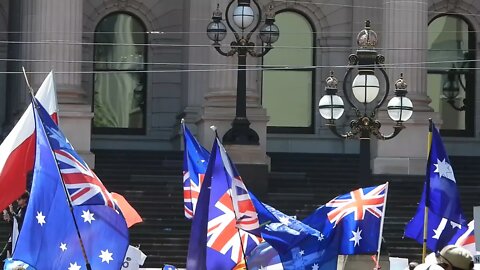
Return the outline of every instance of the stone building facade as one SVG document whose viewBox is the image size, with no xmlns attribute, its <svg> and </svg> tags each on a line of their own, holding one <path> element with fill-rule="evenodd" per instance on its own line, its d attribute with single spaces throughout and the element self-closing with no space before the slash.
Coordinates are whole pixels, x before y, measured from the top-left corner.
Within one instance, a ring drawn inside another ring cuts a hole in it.
<svg viewBox="0 0 480 270">
<path fill-rule="evenodd" d="M 205 31 L 218 2 L 222 11 L 230 1 L 196 0 L 28 0 L 16 1 L 0 0 L 0 97 L 0 120 L 3 134 L 7 133 L 29 102 L 21 66 L 27 70 L 32 87 L 37 88 L 50 70 L 54 68 L 60 107 L 61 126 L 76 148 L 93 162 L 94 158 L 91 149 L 180 150 L 179 124 L 182 117 L 206 147 L 211 145 L 214 136 L 208 127 L 216 125 L 221 136 L 227 131 L 235 114 L 236 80 L 236 57 L 223 57 L 213 49 Z M 349 55 L 356 50 L 356 36 L 368 18 L 379 37 L 378 52 L 385 55 L 387 71 L 391 85 L 402 72 L 408 84 L 408 94 L 414 105 L 414 116 L 405 124 L 407 128 L 391 141 L 371 141 L 373 173 L 424 174 L 428 118 L 433 118 L 442 131 L 450 155 L 477 155 L 480 144 L 478 106 L 476 57 L 479 45 L 476 34 L 480 28 L 480 2 L 471 0 L 419 0 L 415 1 L 393 0 L 349 0 L 337 1 L 257 0 L 264 11 L 271 6 L 276 13 L 280 32 L 279 45 L 263 58 L 248 58 L 247 85 L 247 116 L 260 137 L 260 146 L 251 152 L 260 158 L 260 162 L 268 163 L 268 152 L 358 153 L 358 141 L 348 141 L 337 138 L 327 129 L 317 110 L 318 101 L 324 93 L 325 79 L 332 69 L 341 82 Z M 464 102 L 466 110 L 458 111 L 448 104 L 442 91 L 449 84 L 457 84 L 459 94 L 450 101 L 460 108 Z M 393 124 L 385 110 L 380 110 L 378 117 L 384 124 L 384 132 L 388 133 Z M 289 68 L 277 71 L 262 70 L 268 63 Z M 337 124 L 347 129 L 351 114 L 346 113 Z M 227 47 L 233 37 L 229 34 L 223 42 Z M 449 80 L 448 70 L 456 74 Z"/>
</svg>

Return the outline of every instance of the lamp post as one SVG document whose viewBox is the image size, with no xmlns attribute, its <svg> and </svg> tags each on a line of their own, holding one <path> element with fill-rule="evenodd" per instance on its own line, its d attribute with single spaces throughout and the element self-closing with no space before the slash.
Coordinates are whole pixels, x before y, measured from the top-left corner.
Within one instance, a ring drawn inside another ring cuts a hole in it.
<svg viewBox="0 0 480 270">
<path fill-rule="evenodd" d="M 346 74 L 343 79 L 343 88 L 344 98 L 354 111 L 356 118 L 350 122 L 350 130 L 344 134 L 338 132 L 335 122 L 344 114 L 344 103 L 342 98 L 337 95 L 338 80 L 334 76 L 332 72 L 326 80 L 325 95 L 319 100 L 319 114 L 327 120 L 326 125 L 337 137 L 348 139 L 360 139 L 360 182 L 365 182 L 371 180 L 370 159 L 370 140 L 372 136 L 380 140 L 389 140 L 398 135 L 404 127 L 403 122 L 407 121 L 413 114 L 413 105 L 410 99 L 406 97 L 407 91 L 407 86 L 402 74 L 395 84 L 395 96 L 388 102 L 387 109 L 389 117 L 395 122 L 393 133 L 386 135 L 382 134 L 380 121 L 376 120 L 377 111 L 386 102 L 390 89 L 389 78 L 383 66 L 385 60 L 383 55 L 377 53 L 375 49 L 377 42 L 377 34 L 370 27 L 370 21 L 366 21 L 365 28 L 357 35 L 357 43 L 359 47 L 355 54 L 351 54 L 348 59 L 349 63 Z M 385 90 L 380 92 L 380 83 L 374 72 L 379 71 L 385 83 Z M 359 70 L 350 87 L 346 84 L 353 70 Z M 355 99 L 351 98 L 352 94 Z"/>
<path fill-rule="evenodd" d="M 232 123 L 231 129 L 227 131 L 223 138 L 223 144 L 258 145 L 259 141 L 258 135 L 254 130 L 250 128 L 250 123 L 246 115 L 246 58 L 248 54 L 254 57 L 262 57 L 268 53 L 272 48 L 272 44 L 278 40 L 279 36 L 279 30 L 275 23 L 275 15 L 271 7 L 265 14 L 265 22 L 260 29 L 259 34 L 260 38 L 263 43 L 259 52 L 255 51 L 256 45 L 254 42 L 250 41 L 252 36 L 259 27 L 262 21 L 262 13 L 257 0 L 230 0 L 227 6 L 225 20 L 235 39 L 230 45 L 230 50 L 224 51 L 220 43 L 226 36 L 227 32 L 227 28 L 222 20 L 222 13 L 217 4 L 217 8 L 213 13 L 212 21 L 207 27 L 207 35 L 213 42 L 213 46 L 217 52 L 226 57 L 237 55 L 238 59 L 237 84 L 236 107 L 236 116 Z M 233 6 L 235 2 L 237 3 L 234 9 Z M 250 6 L 253 1 L 253 8 Z"/>
</svg>

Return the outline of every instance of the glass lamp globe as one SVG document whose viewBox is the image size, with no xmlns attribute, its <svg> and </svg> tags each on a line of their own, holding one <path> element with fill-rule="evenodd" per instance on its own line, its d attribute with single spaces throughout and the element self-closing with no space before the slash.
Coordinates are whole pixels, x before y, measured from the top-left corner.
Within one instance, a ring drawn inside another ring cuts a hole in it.
<svg viewBox="0 0 480 270">
<path fill-rule="evenodd" d="M 265 24 L 260 31 L 259 36 L 260 34 L 260 39 L 261 39 L 263 43 L 270 44 L 275 43 L 279 38 L 279 28 L 274 24 Z"/>
<path fill-rule="evenodd" d="M 366 104 L 371 102 L 378 96 L 379 90 L 379 82 L 376 76 L 372 74 L 358 74 L 354 79 L 352 83 L 352 88 L 354 96 L 359 102 Z"/>
<path fill-rule="evenodd" d="M 398 122 L 404 122 L 410 119 L 413 113 L 413 105 L 410 99 L 404 96 L 394 96 L 389 102 L 387 106 L 388 115 L 389 115 L 392 120 Z"/>
<path fill-rule="evenodd" d="M 248 27 L 253 23 L 254 19 L 254 13 L 251 7 L 243 5 L 239 5 L 234 9 L 233 14 L 233 18 L 235 25 L 242 29 L 242 30 L 247 28 Z"/>
<path fill-rule="evenodd" d="M 219 42 L 225 39 L 227 32 L 226 27 L 224 23 L 220 21 L 211 21 L 207 27 L 207 35 L 209 39 L 215 42 Z"/>
<path fill-rule="evenodd" d="M 449 74 L 443 85 L 442 90 L 443 94 L 447 99 L 451 100 L 456 98 L 459 94 L 460 89 L 458 81 L 456 80 L 454 76 L 452 76 Z"/>
<path fill-rule="evenodd" d="M 328 120 L 337 120 L 343 115 L 344 111 L 344 103 L 342 99 L 337 95 L 325 95 L 320 99 L 319 103 L 318 108 L 320 115 L 324 118 Z"/>
</svg>

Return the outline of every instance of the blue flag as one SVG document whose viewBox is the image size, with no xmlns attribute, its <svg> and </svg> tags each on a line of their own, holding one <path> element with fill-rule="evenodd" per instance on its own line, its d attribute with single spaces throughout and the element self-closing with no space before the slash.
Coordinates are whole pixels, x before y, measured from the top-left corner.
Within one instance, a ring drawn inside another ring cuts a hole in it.
<svg viewBox="0 0 480 270">
<path fill-rule="evenodd" d="M 373 254 L 378 252 L 379 247 L 384 214 L 388 189 L 388 182 L 381 185 L 358 189 L 346 194 L 340 195 L 318 209 L 302 222 L 314 228 L 328 232 L 328 228 L 332 228 L 330 234 L 334 238 L 333 243 L 338 246 L 338 254 L 344 255 L 365 254 Z"/>
<path fill-rule="evenodd" d="M 37 101 L 35 106 L 40 106 L 34 110 L 36 130 L 36 153 L 31 194 L 24 221 L 13 255 L 13 259 L 22 261 L 37 269 L 64 269 L 73 270 L 86 269 L 86 261 L 83 255 L 78 234 L 81 236 L 88 260 L 93 269 L 120 269 L 128 246 L 128 230 L 123 216 L 107 205 L 85 205 L 73 207 L 73 215 L 70 210 L 68 197 L 60 175 L 56 160 L 49 141 L 52 131 L 58 129 L 46 111 Z M 78 227 L 78 232 L 73 219 L 74 216 Z"/>
<path fill-rule="evenodd" d="M 449 244 L 451 240 L 458 231 L 462 226 L 462 225 L 441 217 L 432 212 L 429 212 L 428 217 L 427 240 L 427 246 L 430 250 L 435 251 L 440 251 L 444 247 Z M 406 225 L 405 234 L 406 237 L 416 240 L 418 243 L 423 244 L 424 232 L 424 210 L 417 210 L 417 211 L 413 219 Z"/>
<path fill-rule="evenodd" d="M 184 213 L 186 218 L 191 219 L 193 217 L 198 199 L 202 182 L 207 168 L 207 164 L 210 156 L 210 154 L 206 149 L 202 147 L 183 122 L 182 123 L 184 146 L 183 169 L 183 179 L 184 201 Z"/>
<path fill-rule="evenodd" d="M 432 123 L 432 138 L 426 172 L 427 176 L 425 188 L 422 197 L 426 198 L 425 203 L 433 213 L 446 218 L 459 224 L 467 224 L 463 214 L 460 203 L 460 199 L 453 170 L 443 144 L 442 140 L 438 131 Z"/>
<path fill-rule="evenodd" d="M 192 222 L 187 261 L 187 269 L 196 269 L 220 270 L 231 269 L 245 262 L 244 258 L 259 242 L 258 237 L 245 231 L 257 230 L 259 226 L 257 214 L 246 188 L 237 171 L 233 165 L 220 142 L 216 139 L 213 146 L 207 169 Z"/>
<path fill-rule="evenodd" d="M 300 221 L 281 212 L 266 204 L 262 203 L 252 195 L 252 199 L 257 210 L 260 222 L 262 226 L 261 235 L 268 243 L 276 251 L 284 269 L 317 269 L 337 269 L 337 251 L 334 247 L 333 239 L 330 234 L 332 228 L 327 226 L 325 231 L 320 231 L 311 227 Z M 276 263 L 273 251 L 267 246 L 263 245 L 253 250 L 247 261 L 248 266 L 257 265 L 266 266 Z"/>
<path fill-rule="evenodd" d="M 427 177 L 425 182 L 421 199 L 415 215 L 405 228 L 405 236 L 413 239 L 422 244 L 423 238 L 425 207 L 429 207 L 427 230 L 427 247 L 432 250 L 437 251 L 447 245 L 456 232 L 456 228 L 467 225 L 460 205 L 460 201 L 454 174 L 440 136 L 434 125 L 432 123 L 432 138 L 426 172 Z"/>
</svg>

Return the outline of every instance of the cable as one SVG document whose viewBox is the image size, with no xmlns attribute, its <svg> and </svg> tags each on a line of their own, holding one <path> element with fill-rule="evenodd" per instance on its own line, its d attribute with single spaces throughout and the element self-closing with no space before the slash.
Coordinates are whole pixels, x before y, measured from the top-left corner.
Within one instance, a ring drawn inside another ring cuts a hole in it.
<svg viewBox="0 0 480 270">
<path fill-rule="evenodd" d="M 236 67 L 236 64 L 208 63 L 204 63 L 160 62 L 132 62 L 124 61 L 126 62 L 116 61 L 99 61 L 77 60 L 59 60 L 51 59 L 53 60 L 41 59 L 24 59 L 0 58 L 0 61 L 21 62 L 36 62 L 59 63 L 69 63 L 94 64 L 117 65 L 154 65 L 177 66 L 209 66 L 232 67 Z M 396 63 L 387 63 L 383 65 L 385 67 L 403 65 L 415 65 L 451 63 L 456 63 L 460 62 L 465 63 L 473 63 L 480 62 L 480 60 L 476 59 L 468 60 L 460 60 L 454 59 L 456 60 L 428 61 L 418 62 Z M 266 67 L 297 69 L 317 67 L 332 67 L 330 66 L 301 66 L 279 65 L 262 65 Z M 258 67 L 258 64 L 254 64 L 248 65 L 247 63 L 246 67 Z M 347 67 L 346 65 L 344 66 L 334 66 L 337 67 Z"/>
<path fill-rule="evenodd" d="M 190 44 L 148 43 L 106 43 L 84 42 L 74 42 L 62 40 L 36 41 L 10 41 L 0 40 L 0 44 L 19 44 L 21 45 L 26 44 L 33 45 L 31 44 L 40 45 L 52 45 L 57 44 L 61 45 L 84 46 L 82 45 L 101 46 L 131 46 L 166 47 L 199 47 L 210 48 L 213 46 L 210 44 L 202 44 L 198 45 Z M 333 50 L 355 50 L 359 47 L 335 46 L 277 46 L 273 45 L 273 48 L 282 49 L 310 49 Z M 375 50 L 387 51 L 410 50 L 425 50 L 426 48 L 407 47 L 401 48 L 377 47 L 376 46 Z M 427 49 L 433 51 L 440 51 L 444 52 L 451 51 L 460 51 L 457 49 Z M 220 47 L 225 48 L 230 48 L 230 44 L 225 43 L 220 45 Z M 261 49 L 265 47 L 258 45 L 248 47 L 255 49 Z"/>
</svg>

